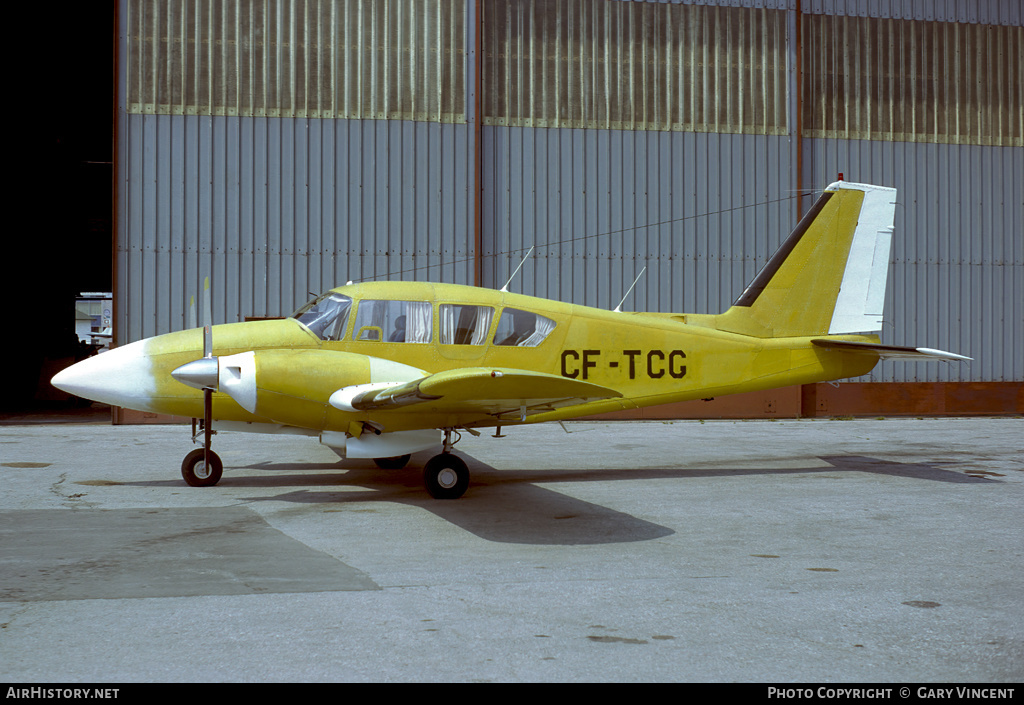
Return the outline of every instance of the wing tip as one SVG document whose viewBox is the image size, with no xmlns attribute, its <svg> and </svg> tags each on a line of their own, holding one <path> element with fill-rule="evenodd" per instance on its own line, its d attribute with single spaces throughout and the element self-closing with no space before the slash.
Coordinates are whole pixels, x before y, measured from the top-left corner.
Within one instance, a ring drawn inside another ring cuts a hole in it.
<svg viewBox="0 0 1024 705">
<path fill-rule="evenodd" d="M 974 358 L 947 351 L 920 347 L 914 349 L 919 353 L 926 356 L 957 361 L 973 361 Z"/>
</svg>

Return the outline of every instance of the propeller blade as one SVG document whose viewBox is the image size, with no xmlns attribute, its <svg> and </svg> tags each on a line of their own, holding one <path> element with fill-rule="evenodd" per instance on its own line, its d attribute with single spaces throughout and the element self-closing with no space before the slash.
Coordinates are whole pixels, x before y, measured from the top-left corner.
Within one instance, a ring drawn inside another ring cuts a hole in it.
<svg viewBox="0 0 1024 705">
<path fill-rule="evenodd" d="M 206 277 L 204 281 L 203 300 L 203 318 L 202 325 L 207 326 L 212 326 L 212 306 L 210 284 L 210 278 Z"/>
</svg>

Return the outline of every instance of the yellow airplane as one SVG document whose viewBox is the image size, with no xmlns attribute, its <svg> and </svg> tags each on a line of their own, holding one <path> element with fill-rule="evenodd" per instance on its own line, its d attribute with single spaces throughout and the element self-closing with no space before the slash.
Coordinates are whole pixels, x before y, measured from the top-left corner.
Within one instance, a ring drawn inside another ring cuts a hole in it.
<svg viewBox="0 0 1024 705">
<path fill-rule="evenodd" d="M 286 319 L 208 326 L 152 337 L 82 361 L 53 377 L 53 385 L 72 394 L 126 408 L 202 419 L 203 446 L 186 455 L 181 472 L 189 486 L 214 486 L 222 476 L 222 462 L 210 448 L 213 429 L 310 435 L 347 458 L 373 458 L 381 469 L 401 469 L 415 452 L 442 447 L 424 467 L 424 486 L 434 498 L 460 498 L 470 482 L 466 463 L 451 452 L 461 430 L 478 435 L 478 428 L 538 423 L 619 410 L 853 377 L 868 373 L 881 358 L 970 360 L 964 356 L 936 350 L 882 345 L 879 337 L 894 218 L 895 189 L 840 181 L 830 185 L 731 308 L 721 314 L 622 313 L 471 286 L 414 282 L 359 283 L 338 287 L 317 297 Z"/>
</svg>

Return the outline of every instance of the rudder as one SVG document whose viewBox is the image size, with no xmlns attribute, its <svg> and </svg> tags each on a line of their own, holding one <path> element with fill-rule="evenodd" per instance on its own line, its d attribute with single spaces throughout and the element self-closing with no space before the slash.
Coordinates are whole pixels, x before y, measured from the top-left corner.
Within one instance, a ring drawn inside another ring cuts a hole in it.
<svg viewBox="0 0 1024 705">
<path fill-rule="evenodd" d="M 840 181 L 828 187 L 729 310 L 717 317 L 718 329 L 760 337 L 783 337 L 880 331 L 895 210 L 895 189 Z"/>
</svg>

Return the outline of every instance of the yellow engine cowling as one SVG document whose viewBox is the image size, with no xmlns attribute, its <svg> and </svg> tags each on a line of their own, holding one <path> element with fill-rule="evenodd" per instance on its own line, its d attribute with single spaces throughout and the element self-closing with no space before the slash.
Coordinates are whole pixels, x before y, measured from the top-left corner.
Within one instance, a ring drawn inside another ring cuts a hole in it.
<svg viewBox="0 0 1024 705">
<path fill-rule="evenodd" d="M 403 382 L 423 376 L 423 371 L 402 364 L 354 353 L 306 349 L 272 349 L 246 352 L 219 358 L 218 390 L 228 395 L 249 412 L 282 424 L 314 429 L 325 429 L 330 397 L 335 391 L 347 387 L 375 382 Z"/>
</svg>

